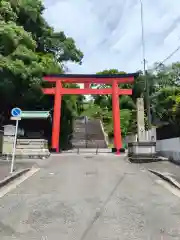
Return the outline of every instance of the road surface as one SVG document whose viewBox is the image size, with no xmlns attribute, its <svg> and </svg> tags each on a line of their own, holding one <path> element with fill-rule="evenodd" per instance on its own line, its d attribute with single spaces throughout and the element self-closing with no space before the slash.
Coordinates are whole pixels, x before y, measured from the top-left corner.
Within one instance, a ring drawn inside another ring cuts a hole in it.
<svg viewBox="0 0 180 240">
<path fill-rule="evenodd" d="M 180 239 L 180 198 L 174 195 L 168 190 L 161 185 L 157 183 L 157 177 L 145 170 L 140 169 L 138 165 L 130 164 L 121 157 L 113 156 L 82 156 L 65 155 L 60 157 L 53 157 L 51 161 L 32 176 L 23 182 L 3 197 L 0 198 L 0 239 L 3 240 L 59 240 L 150 240 L 171 240 Z"/>
</svg>

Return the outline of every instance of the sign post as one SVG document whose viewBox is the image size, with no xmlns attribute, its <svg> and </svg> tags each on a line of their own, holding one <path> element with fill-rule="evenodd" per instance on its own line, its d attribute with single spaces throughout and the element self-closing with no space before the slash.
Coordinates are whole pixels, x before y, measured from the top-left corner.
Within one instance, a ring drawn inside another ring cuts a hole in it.
<svg viewBox="0 0 180 240">
<path fill-rule="evenodd" d="M 16 152 L 16 144 L 17 138 L 18 128 L 19 120 L 21 120 L 21 116 L 22 112 L 20 108 L 13 108 L 11 112 L 12 117 L 11 118 L 12 120 L 16 120 L 16 125 L 14 138 L 13 149 L 12 155 L 11 168 L 10 173 L 13 173 L 14 169 L 15 154 Z"/>
</svg>

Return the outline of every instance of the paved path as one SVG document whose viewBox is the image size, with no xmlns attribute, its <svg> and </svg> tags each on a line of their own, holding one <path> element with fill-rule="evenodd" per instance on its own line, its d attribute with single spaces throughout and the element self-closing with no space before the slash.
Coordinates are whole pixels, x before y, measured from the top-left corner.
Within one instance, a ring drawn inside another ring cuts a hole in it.
<svg viewBox="0 0 180 240">
<path fill-rule="evenodd" d="M 55 157 L 45 166 L 41 170 L 21 184 L 15 189 L 0 199 L 0 240 L 56 240 L 60 239 L 65 240 L 151 240 L 171 240 L 180 239 L 180 198 L 174 195 L 156 182 L 157 177 L 151 174 L 145 170 L 141 170 L 138 165 L 131 164 L 116 156 L 69 156 Z"/>
</svg>

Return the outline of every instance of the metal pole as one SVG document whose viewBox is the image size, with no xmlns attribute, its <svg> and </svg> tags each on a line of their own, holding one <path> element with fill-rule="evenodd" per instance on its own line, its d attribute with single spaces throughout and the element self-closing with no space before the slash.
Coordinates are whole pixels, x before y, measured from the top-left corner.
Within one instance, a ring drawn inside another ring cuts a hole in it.
<svg viewBox="0 0 180 240">
<path fill-rule="evenodd" d="M 16 143 L 18 130 L 18 126 L 19 120 L 16 120 L 16 124 L 15 133 L 13 147 L 12 158 L 11 165 L 11 169 L 10 173 L 13 173 L 14 169 L 14 164 L 16 149 Z"/>
<path fill-rule="evenodd" d="M 149 91 L 149 87 L 147 75 L 146 66 L 146 56 L 145 58 L 146 52 L 145 45 L 144 28 L 144 15 L 143 6 L 143 2 L 144 1 L 140 0 L 141 10 L 141 29 L 142 35 L 141 33 L 142 41 L 142 47 L 143 63 L 143 72 L 145 80 L 145 88 L 144 99 L 146 99 L 147 109 L 148 125 L 148 129 L 151 129 L 151 113 L 150 108 Z"/>
</svg>

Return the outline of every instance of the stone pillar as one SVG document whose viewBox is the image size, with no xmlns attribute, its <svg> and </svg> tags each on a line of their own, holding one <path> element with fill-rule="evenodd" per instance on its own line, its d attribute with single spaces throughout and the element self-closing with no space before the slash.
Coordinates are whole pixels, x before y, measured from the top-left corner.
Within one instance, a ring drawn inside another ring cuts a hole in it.
<svg viewBox="0 0 180 240">
<path fill-rule="evenodd" d="M 138 136 L 138 141 L 141 142 L 146 140 L 145 133 L 145 128 L 144 113 L 144 99 L 142 98 L 138 98 L 137 101 L 137 120 Z"/>
</svg>

